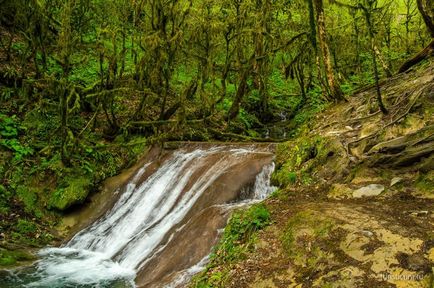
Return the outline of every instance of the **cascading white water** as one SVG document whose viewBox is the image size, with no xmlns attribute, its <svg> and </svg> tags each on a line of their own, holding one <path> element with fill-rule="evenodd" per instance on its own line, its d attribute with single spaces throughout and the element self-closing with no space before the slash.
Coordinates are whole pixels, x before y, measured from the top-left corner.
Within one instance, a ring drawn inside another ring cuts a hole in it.
<svg viewBox="0 0 434 288">
<path fill-rule="evenodd" d="M 77 287 L 89 285 L 96 287 L 122 278 L 124 283 L 129 283 L 133 286 L 136 271 L 146 263 L 160 246 L 164 238 L 169 236 L 170 231 L 183 220 L 198 199 L 211 184 L 231 167 L 242 161 L 244 156 L 250 153 L 262 153 L 251 149 L 225 149 L 221 146 L 205 150 L 199 149 L 189 152 L 177 152 L 141 184 L 140 180 L 149 164 L 144 165 L 132 179 L 112 209 L 90 226 L 80 232 L 65 245 L 60 248 L 50 248 L 42 250 L 39 254 L 42 258 L 37 264 L 36 280 L 23 286 L 28 287 Z M 263 199 L 272 191 L 269 181 L 275 164 L 271 164 L 264 167 L 261 173 L 257 176 L 253 194 L 256 199 Z M 219 157 L 210 166 L 206 159 L 217 152 Z M 200 175 L 193 183 L 188 183 L 192 175 Z"/>
<path fill-rule="evenodd" d="M 256 180 L 254 185 L 253 198 L 255 199 L 262 200 L 266 198 L 266 197 L 276 190 L 276 187 L 272 186 L 271 183 L 271 176 L 275 169 L 275 165 L 273 161 L 271 164 L 264 166 L 261 172 L 257 175 Z"/>
</svg>

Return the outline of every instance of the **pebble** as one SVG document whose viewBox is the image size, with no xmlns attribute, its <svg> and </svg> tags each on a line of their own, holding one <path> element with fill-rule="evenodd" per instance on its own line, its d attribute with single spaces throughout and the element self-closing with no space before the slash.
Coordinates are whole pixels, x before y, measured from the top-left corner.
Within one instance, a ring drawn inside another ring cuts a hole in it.
<svg viewBox="0 0 434 288">
<path fill-rule="evenodd" d="M 369 237 L 373 237 L 374 235 L 374 233 L 370 231 L 367 230 L 363 230 L 362 233 L 364 236 Z"/>
<path fill-rule="evenodd" d="M 390 185 L 391 187 L 399 183 L 404 179 L 400 177 L 394 177 L 391 181 Z"/>
</svg>

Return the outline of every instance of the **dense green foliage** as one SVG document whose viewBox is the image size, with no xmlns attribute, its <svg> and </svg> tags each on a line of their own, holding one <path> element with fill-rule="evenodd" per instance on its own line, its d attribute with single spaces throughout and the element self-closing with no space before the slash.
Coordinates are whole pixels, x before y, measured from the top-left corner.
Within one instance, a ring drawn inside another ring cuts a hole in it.
<svg viewBox="0 0 434 288">
<path fill-rule="evenodd" d="M 272 140 L 294 136 L 319 112 L 364 85 L 378 83 L 378 77 L 390 76 L 411 55 L 426 46 L 430 40 L 429 26 L 417 10 L 416 0 L 348 0 L 323 2 L 319 0 L 240 0 L 170 0 L 166 1 L 88 0 L 0 0 L 0 237 L 7 242 L 22 243 L 27 232 L 14 230 L 21 218 L 43 229 L 55 222 L 59 211 L 65 211 L 83 202 L 102 180 L 117 173 L 134 161 L 147 145 L 168 140 Z M 285 169 L 277 180 L 284 183 L 310 180 L 295 172 L 305 159 L 295 159 L 296 166 Z M 309 147 L 299 146 L 303 158 L 310 156 Z"/>
</svg>

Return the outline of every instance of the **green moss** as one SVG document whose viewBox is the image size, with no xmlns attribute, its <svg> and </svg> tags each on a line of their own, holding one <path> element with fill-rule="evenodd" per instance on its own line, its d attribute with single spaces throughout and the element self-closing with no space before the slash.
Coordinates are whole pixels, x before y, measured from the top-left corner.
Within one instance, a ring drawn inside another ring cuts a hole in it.
<svg viewBox="0 0 434 288">
<path fill-rule="evenodd" d="M 19 185 L 16 190 L 17 195 L 20 200 L 24 203 L 25 210 L 30 213 L 36 209 L 36 205 L 38 197 L 37 198 L 37 193 L 35 188 L 29 187 L 23 185 Z"/>
<path fill-rule="evenodd" d="M 49 207 L 62 211 L 67 209 L 74 205 L 82 203 L 86 198 L 89 193 L 89 189 L 91 188 L 91 181 L 89 177 L 83 176 L 79 176 L 75 178 L 69 178 L 66 182 L 66 187 L 62 187 L 56 190 L 52 195 L 49 201 Z"/>
<path fill-rule="evenodd" d="M 432 194 L 434 190 L 434 171 L 427 172 L 429 173 L 419 175 L 419 176 L 416 181 L 416 187 L 421 191 L 425 193 L 429 193 Z"/>
<path fill-rule="evenodd" d="M 238 259 L 249 249 L 250 241 L 255 232 L 263 228 L 269 224 L 270 216 L 269 212 L 264 204 L 257 204 L 247 210 L 234 213 L 225 229 L 222 240 L 212 256 L 214 264 L 219 264 L 231 262 Z"/>
<path fill-rule="evenodd" d="M 37 228 L 35 224 L 32 222 L 28 221 L 24 219 L 19 219 L 16 226 L 16 230 L 20 233 L 25 234 L 32 233 L 36 232 Z"/>
<path fill-rule="evenodd" d="M 324 154 L 325 139 L 319 136 L 314 137 L 301 137 L 294 141 L 283 143 L 278 145 L 276 153 L 276 160 L 277 168 L 272 177 L 273 182 L 282 187 L 297 183 L 307 184 L 311 182 L 311 172 L 318 160 L 323 160 L 327 155 Z"/>
<path fill-rule="evenodd" d="M 223 236 L 219 243 L 214 249 L 209 264 L 204 272 L 194 277 L 191 287 L 201 288 L 210 287 L 223 287 L 231 267 L 231 265 L 243 259 L 246 255 L 254 246 L 257 232 L 270 224 L 270 213 L 264 204 L 260 203 L 253 206 L 246 210 L 235 212 L 232 216 L 224 231 Z"/>
<path fill-rule="evenodd" d="M 306 135 L 295 140 L 279 144 L 276 150 L 276 169 L 272 176 L 273 184 L 284 188 L 288 186 L 296 184 L 301 185 L 308 185 L 314 183 L 320 177 L 325 177 L 324 170 L 330 174 L 328 178 L 344 175 L 348 160 L 343 147 L 339 140 L 331 137 L 322 137 L 318 135 L 311 135 L 306 132 Z"/>
<path fill-rule="evenodd" d="M 12 195 L 12 193 L 6 189 L 3 185 L 0 185 L 0 214 L 4 214 L 8 213 L 10 209 L 9 204 L 10 199 Z"/>
<path fill-rule="evenodd" d="M 298 213 L 289 219 L 281 237 L 282 244 L 288 256 L 294 263 L 296 265 L 302 266 L 308 270 L 315 269 L 316 264 L 328 257 L 327 253 L 323 251 L 319 244 L 320 243 L 327 240 L 331 232 L 335 226 L 334 221 L 323 216 L 316 212 L 307 210 Z"/>
<path fill-rule="evenodd" d="M 10 266 L 17 264 L 17 262 L 30 261 L 35 259 L 35 256 L 27 252 L 20 250 L 13 251 L 2 248 L 0 248 L 0 267 L 3 266 L 5 267 Z"/>
</svg>

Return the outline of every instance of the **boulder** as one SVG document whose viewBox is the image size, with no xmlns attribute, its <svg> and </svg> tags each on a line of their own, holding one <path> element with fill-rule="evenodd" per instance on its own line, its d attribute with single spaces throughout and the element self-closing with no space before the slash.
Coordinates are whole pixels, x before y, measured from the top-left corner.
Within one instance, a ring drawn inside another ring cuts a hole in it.
<svg viewBox="0 0 434 288">
<path fill-rule="evenodd" d="M 353 196 L 354 198 L 371 197 L 380 195 L 385 189 L 385 188 L 383 185 L 379 184 L 371 184 L 367 186 L 366 186 L 354 191 L 353 194 Z"/>
</svg>

